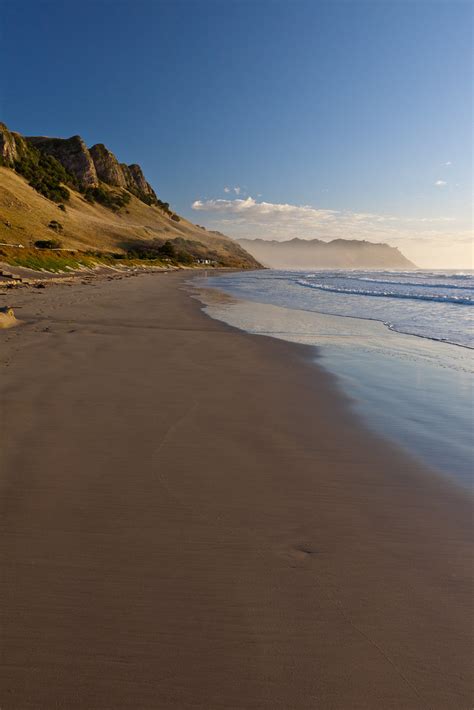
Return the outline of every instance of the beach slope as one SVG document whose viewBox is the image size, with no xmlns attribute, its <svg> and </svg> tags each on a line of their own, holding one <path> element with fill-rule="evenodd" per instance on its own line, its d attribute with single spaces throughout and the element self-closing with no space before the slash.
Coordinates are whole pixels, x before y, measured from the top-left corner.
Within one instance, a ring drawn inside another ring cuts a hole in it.
<svg viewBox="0 0 474 710">
<path fill-rule="evenodd" d="M 472 549 L 471 502 L 466 495 L 365 430 L 354 417 L 331 377 L 314 365 L 308 348 L 242 333 L 208 318 L 188 295 L 183 274 L 146 274 L 138 277 L 10 292 L 1 305 L 13 305 L 22 325 L 1 332 L 1 469 L 0 603 L 2 648 L 0 705 L 7 710 L 110 710 L 231 710 L 314 710 L 372 710 L 467 709 L 472 707 Z"/>
</svg>

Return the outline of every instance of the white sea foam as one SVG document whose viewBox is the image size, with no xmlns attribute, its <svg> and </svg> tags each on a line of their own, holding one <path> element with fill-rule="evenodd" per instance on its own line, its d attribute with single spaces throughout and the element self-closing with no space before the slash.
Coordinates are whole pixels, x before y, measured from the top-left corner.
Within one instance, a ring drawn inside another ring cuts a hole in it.
<svg viewBox="0 0 474 710">
<path fill-rule="evenodd" d="M 297 309 L 380 321 L 396 331 L 473 348 L 472 317 L 474 301 L 474 275 L 467 272 L 458 273 L 437 271 L 399 272 L 379 271 L 320 271 L 312 272 L 272 271 L 265 271 L 230 275 L 219 278 L 220 287 L 233 295 L 251 300 Z"/>
</svg>

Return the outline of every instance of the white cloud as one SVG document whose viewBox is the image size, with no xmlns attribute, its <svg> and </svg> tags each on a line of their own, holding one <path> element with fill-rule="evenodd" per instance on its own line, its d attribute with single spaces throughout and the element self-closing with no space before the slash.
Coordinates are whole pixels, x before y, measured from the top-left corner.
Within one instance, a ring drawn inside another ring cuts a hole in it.
<svg viewBox="0 0 474 710">
<path fill-rule="evenodd" d="M 452 165 L 452 161 L 448 161 L 444 163 L 444 167 L 445 166 L 447 167 Z"/>
<path fill-rule="evenodd" d="M 243 189 L 239 186 L 232 187 L 226 186 L 224 188 L 224 193 L 228 193 L 226 194 L 233 192 L 237 195 L 240 195 L 242 190 Z"/>
<path fill-rule="evenodd" d="M 233 199 L 213 199 L 204 201 L 196 200 L 192 205 L 192 209 L 209 212 L 233 214 L 236 215 L 244 215 L 251 220 L 268 222 L 270 220 L 280 219 L 282 215 L 293 220 L 313 222 L 331 218 L 336 212 L 329 210 L 318 209 L 311 206 L 298 206 L 285 203 L 280 204 L 278 203 L 258 202 L 250 196 L 244 199 L 243 198 Z"/>
<path fill-rule="evenodd" d="M 447 182 L 443 180 L 439 179 L 433 184 L 438 187 L 443 187 L 447 185 Z"/>
<path fill-rule="evenodd" d="M 196 200 L 192 205 L 193 210 L 205 212 L 222 222 L 229 223 L 252 231 L 265 229 L 272 234 L 291 230 L 308 239 L 316 235 L 316 231 L 323 229 L 328 236 L 340 236 L 341 232 L 351 231 L 356 239 L 373 233 L 382 234 L 398 231 L 403 224 L 407 229 L 412 229 L 421 224 L 442 224 L 457 221 L 452 217 L 405 217 L 361 212 L 341 211 L 314 207 L 310 205 L 295 205 L 287 203 L 274 203 L 259 201 L 249 195 L 245 198 Z"/>
</svg>

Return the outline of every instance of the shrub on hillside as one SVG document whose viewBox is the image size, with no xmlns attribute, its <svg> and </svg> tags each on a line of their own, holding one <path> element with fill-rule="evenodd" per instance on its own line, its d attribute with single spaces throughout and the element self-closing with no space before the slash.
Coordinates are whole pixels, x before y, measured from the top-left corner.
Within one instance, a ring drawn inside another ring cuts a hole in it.
<svg viewBox="0 0 474 710">
<path fill-rule="evenodd" d="M 34 246 L 39 249 L 57 249 L 61 248 L 62 244 L 59 240 L 38 240 L 34 242 Z"/>
<path fill-rule="evenodd" d="M 90 187 L 85 190 L 84 196 L 87 201 L 91 203 L 97 202 L 103 206 L 116 212 L 117 211 L 128 204 L 131 198 L 130 194 L 124 190 L 120 192 L 107 190 L 102 187 Z"/>
<path fill-rule="evenodd" d="M 159 200 L 158 198 L 156 203 L 159 208 L 167 214 L 171 214 L 169 203 L 161 201 L 160 198 Z"/>
<path fill-rule="evenodd" d="M 157 200 L 155 199 L 153 195 L 142 193 L 137 193 L 136 196 L 144 203 L 150 206 L 152 205 L 156 205 L 157 204 Z"/>
<path fill-rule="evenodd" d="M 49 224 L 48 223 L 48 227 L 54 231 L 58 232 L 62 232 L 63 230 L 63 225 L 59 222 L 55 220 L 51 220 Z"/>
</svg>

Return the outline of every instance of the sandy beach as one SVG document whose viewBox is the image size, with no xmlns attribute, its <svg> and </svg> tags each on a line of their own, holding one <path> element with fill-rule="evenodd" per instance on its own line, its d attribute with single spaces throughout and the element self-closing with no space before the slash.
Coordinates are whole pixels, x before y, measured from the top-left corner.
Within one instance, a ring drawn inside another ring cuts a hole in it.
<svg viewBox="0 0 474 710">
<path fill-rule="evenodd" d="M 472 501 L 467 494 L 366 430 L 349 409 L 333 378 L 313 363 L 309 348 L 237 331 L 205 315 L 185 284 L 190 274 L 169 273 L 11 291 L 0 298 L 0 306 L 12 306 L 23 324 L 0 332 L 1 501 L 0 586 L 1 637 L 0 702 L 1 710 L 168 710 L 467 710 L 472 707 Z"/>
</svg>

